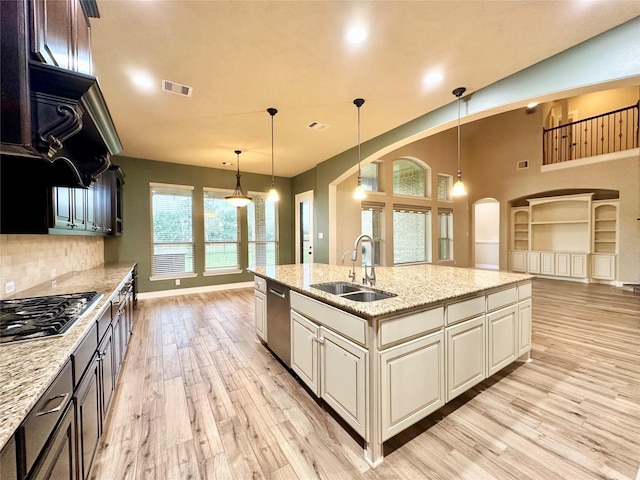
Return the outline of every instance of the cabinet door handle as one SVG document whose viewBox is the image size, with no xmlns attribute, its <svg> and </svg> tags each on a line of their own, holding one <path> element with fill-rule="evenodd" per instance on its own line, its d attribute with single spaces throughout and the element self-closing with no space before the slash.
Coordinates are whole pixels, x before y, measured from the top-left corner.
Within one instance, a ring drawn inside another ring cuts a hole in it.
<svg viewBox="0 0 640 480">
<path fill-rule="evenodd" d="M 37 413 L 36 416 L 42 416 L 60 411 L 62 408 L 66 403 L 68 397 L 69 397 L 70 393 L 69 392 L 67 393 L 58 395 L 49 399 L 48 403 L 53 400 L 59 398 L 61 398 L 61 400 L 57 407 L 55 407 L 52 409 L 46 411 L 42 411 Z"/>
<path fill-rule="evenodd" d="M 325 343 L 325 338 L 321 336 L 322 337 L 316 337 L 316 341 L 320 344 L 321 344 L 321 345 Z"/>
</svg>

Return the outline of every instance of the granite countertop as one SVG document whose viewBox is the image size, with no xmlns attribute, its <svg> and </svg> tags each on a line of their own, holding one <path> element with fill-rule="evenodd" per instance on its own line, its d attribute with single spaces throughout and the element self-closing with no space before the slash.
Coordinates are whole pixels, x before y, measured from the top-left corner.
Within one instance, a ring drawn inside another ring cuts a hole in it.
<svg viewBox="0 0 640 480">
<path fill-rule="evenodd" d="M 317 299 L 366 319 L 389 317 L 401 313 L 423 309 L 431 305 L 455 298 L 476 294 L 494 288 L 529 280 L 533 276 L 501 271 L 493 271 L 434 265 L 418 265 L 391 267 L 375 267 L 376 279 L 375 289 L 393 293 L 398 296 L 371 302 L 359 302 L 350 300 L 310 287 L 314 284 L 341 281 L 352 283 L 348 276 L 351 267 L 342 265 L 306 264 L 298 265 L 283 265 L 271 267 L 258 267 L 253 270 L 256 275 L 275 280 L 298 292 Z M 362 277 L 362 268 L 356 268 L 356 278 Z"/>
<path fill-rule="evenodd" d="M 96 291 L 103 296 L 93 305 L 92 309 L 79 320 L 62 336 L 0 345 L 0 450 L 7 443 L 17 428 L 51 383 L 102 312 L 123 286 L 136 263 L 123 263 L 105 264 L 88 270 L 66 274 L 57 278 L 55 287 L 49 282 L 18 293 L 8 298 L 19 298 L 90 291 Z"/>
</svg>

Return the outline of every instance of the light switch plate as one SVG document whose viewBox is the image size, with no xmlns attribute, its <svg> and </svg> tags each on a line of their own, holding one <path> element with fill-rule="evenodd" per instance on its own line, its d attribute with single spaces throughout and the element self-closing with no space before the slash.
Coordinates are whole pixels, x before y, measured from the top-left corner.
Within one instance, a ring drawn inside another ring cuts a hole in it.
<svg viewBox="0 0 640 480">
<path fill-rule="evenodd" d="M 15 282 L 13 281 L 9 281 L 5 283 L 5 293 L 8 294 L 13 293 L 15 289 Z"/>
</svg>

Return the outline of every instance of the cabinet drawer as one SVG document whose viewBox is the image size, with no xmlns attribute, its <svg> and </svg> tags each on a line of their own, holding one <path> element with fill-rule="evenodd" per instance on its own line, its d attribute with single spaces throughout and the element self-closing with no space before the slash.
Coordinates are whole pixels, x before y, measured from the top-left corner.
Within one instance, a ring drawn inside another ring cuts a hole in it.
<svg viewBox="0 0 640 480">
<path fill-rule="evenodd" d="M 308 318 L 322 324 L 364 346 L 366 346 L 366 340 L 367 322 L 363 319 L 347 313 L 343 311 L 310 298 L 295 292 L 291 292 L 290 299 L 290 307 Z"/>
<path fill-rule="evenodd" d="M 520 301 L 531 297 L 532 293 L 532 284 L 529 282 L 526 283 L 518 285 L 518 300 Z"/>
<path fill-rule="evenodd" d="M 498 309 L 514 303 L 517 301 L 517 293 L 516 286 L 514 286 L 509 288 L 495 292 L 489 293 L 487 296 L 487 311 L 490 311 Z"/>
<path fill-rule="evenodd" d="M 24 434 L 26 469 L 30 470 L 58 421 L 62 416 L 71 399 L 73 390 L 72 371 L 71 361 L 68 361 L 52 384 L 29 414 L 22 427 Z"/>
<path fill-rule="evenodd" d="M 266 281 L 263 277 L 254 276 L 254 286 L 255 290 L 260 291 L 258 292 L 266 293 Z"/>
<path fill-rule="evenodd" d="M 447 305 L 447 325 L 450 325 L 466 319 L 474 317 L 485 313 L 485 297 L 482 296 Z"/>
<path fill-rule="evenodd" d="M 382 348 L 406 339 L 416 337 L 436 329 L 444 327 L 444 307 L 441 306 L 433 309 L 383 321 L 381 323 L 379 333 L 379 347 Z"/>
<path fill-rule="evenodd" d="M 74 386 L 77 386 L 83 374 L 90 362 L 97 349 L 98 344 L 97 329 L 97 324 L 94 324 L 89 333 L 84 338 L 73 354 Z"/>
</svg>

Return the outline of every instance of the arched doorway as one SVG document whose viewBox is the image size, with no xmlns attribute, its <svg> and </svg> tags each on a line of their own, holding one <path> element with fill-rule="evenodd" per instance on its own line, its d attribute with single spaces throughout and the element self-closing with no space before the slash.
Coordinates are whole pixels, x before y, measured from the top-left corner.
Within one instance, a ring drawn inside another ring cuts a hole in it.
<svg viewBox="0 0 640 480">
<path fill-rule="evenodd" d="M 498 201 L 492 198 L 484 198 L 475 202 L 473 211 L 474 217 L 474 260 L 476 268 L 497 270 L 499 269 L 499 258 L 500 246 L 499 242 L 500 234 L 500 205 Z"/>
</svg>

